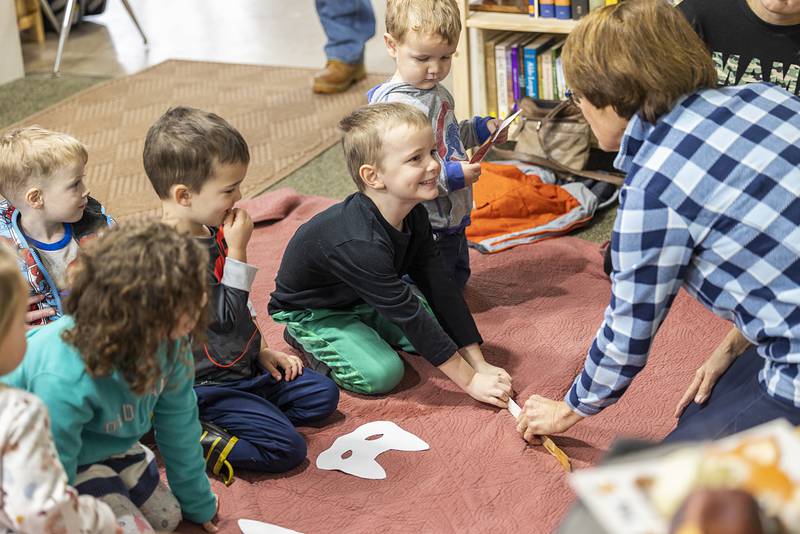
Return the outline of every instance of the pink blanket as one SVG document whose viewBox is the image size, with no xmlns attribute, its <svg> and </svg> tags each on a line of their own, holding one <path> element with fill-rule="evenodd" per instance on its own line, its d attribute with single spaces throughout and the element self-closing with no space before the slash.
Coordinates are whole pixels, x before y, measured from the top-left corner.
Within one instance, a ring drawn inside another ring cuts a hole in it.
<svg viewBox="0 0 800 534">
<path fill-rule="evenodd" d="M 308 442 L 308 462 L 291 472 L 276 476 L 242 472 L 229 489 L 214 481 L 214 487 L 221 499 L 220 524 L 222 532 L 238 532 L 237 518 L 256 519 L 307 533 L 509 532 L 552 533 L 574 499 L 561 466 L 541 447 L 529 447 L 519 438 L 510 414 L 475 402 L 419 357 L 405 356 L 407 376 L 392 395 L 370 398 L 343 392 L 338 413 L 322 427 L 301 429 Z M 520 405 L 533 393 L 560 399 L 581 367 L 608 301 L 610 285 L 603 273 L 600 247 L 580 239 L 565 237 L 492 255 L 471 254 L 473 274 L 465 294 L 485 340 L 484 351 L 487 359 L 511 372 Z M 555 439 L 579 469 L 597 461 L 616 436 L 631 436 L 659 440 L 673 428 L 672 410 L 696 368 L 722 338 L 728 326 L 682 292 L 655 341 L 650 362 L 618 404 L 575 426 L 568 434 Z M 324 198 L 302 197 L 287 189 L 242 203 L 259 223 L 248 248 L 249 260 L 260 267 L 252 295 L 265 336 L 273 347 L 290 350 L 281 338 L 282 327 L 271 322 L 265 309 L 285 244 L 300 224 L 333 202 Z M 422 452 L 388 451 L 377 458 L 388 474 L 386 480 L 364 480 L 335 471 L 320 471 L 313 465 L 318 454 L 329 447 L 336 438 L 371 420 L 391 420 L 430 443 L 430 450 Z M 200 531 L 185 524 L 185 531 Z"/>
</svg>

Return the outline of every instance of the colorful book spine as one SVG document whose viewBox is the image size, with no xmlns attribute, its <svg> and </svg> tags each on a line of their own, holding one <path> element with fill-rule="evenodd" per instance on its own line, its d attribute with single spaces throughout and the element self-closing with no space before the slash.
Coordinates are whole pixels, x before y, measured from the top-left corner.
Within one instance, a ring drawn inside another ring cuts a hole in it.
<svg viewBox="0 0 800 534">
<path fill-rule="evenodd" d="M 533 17 L 537 17 L 536 10 L 536 0 L 529 0 L 528 5 L 528 12 L 529 16 Z"/>
<path fill-rule="evenodd" d="M 589 0 L 571 0 L 572 18 L 576 20 L 581 18 L 586 15 L 589 11 Z"/>
<path fill-rule="evenodd" d="M 571 7 L 571 0 L 554 0 L 554 6 L 555 18 L 563 20 L 568 20 L 572 18 Z"/>
<path fill-rule="evenodd" d="M 495 66 L 496 80 L 497 96 L 498 118 L 504 118 L 507 116 L 509 107 L 508 98 L 508 83 L 506 53 L 506 44 L 502 42 L 495 46 Z"/>
<path fill-rule="evenodd" d="M 601 8 L 605 6 L 605 0 L 589 0 L 589 10 L 592 11 Z"/>
<path fill-rule="evenodd" d="M 555 9 L 554 0 L 539 0 L 539 16 L 543 18 L 555 18 Z"/>
<path fill-rule="evenodd" d="M 537 64 L 537 49 L 532 47 L 527 47 L 523 49 L 524 74 L 526 79 L 526 95 L 533 98 L 539 98 Z"/>
<path fill-rule="evenodd" d="M 515 44 L 511 46 L 510 57 L 510 68 L 512 87 L 511 96 L 512 94 L 511 112 L 516 111 L 518 101 L 521 97 L 520 91 L 519 64 L 519 46 Z"/>
<path fill-rule="evenodd" d="M 605 0 L 605 5 L 613 5 L 618 4 L 618 1 L 620 0 Z"/>
</svg>

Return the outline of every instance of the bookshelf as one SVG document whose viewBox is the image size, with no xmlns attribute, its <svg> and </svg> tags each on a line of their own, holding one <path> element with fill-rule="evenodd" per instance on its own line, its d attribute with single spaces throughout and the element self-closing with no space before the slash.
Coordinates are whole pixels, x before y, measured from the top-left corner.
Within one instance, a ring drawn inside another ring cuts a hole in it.
<svg viewBox="0 0 800 534">
<path fill-rule="evenodd" d="M 535 17 L 525 14 L 469 11 L 469 0 L 463 0 L 459 3 L 462 20 L 462 30 L 458 49 L 453 58 L 452 66 L 453 80 L 453 94 L 458 117 L 467 118 L 477 114 L 485 114 L 486 110 L 474 103 L 471 88 L 471 81 L 474 77 L 483 75 L 483 66 L 472 64 L 470 52 L 470 47 L 483 47 L 483 32 L 491 30 L 499 30 L 513 32 L 521 32 L 567 34 L 576 26 L 577 21 Z M 471 38 L 469 30 L 475 30 Z M 479 68 L 481 72 L 472 72 Z"/>
</svg>

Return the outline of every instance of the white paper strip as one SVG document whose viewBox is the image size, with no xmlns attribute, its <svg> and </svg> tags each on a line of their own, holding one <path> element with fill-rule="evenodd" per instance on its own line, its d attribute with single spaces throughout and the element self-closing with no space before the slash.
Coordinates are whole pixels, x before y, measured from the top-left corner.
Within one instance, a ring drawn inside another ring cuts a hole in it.
<svg viewBox="0 0 800 534">
<path fill-rule="evenodd" d="M 254 520 L 244 519 L 238 519 L 238 525 L 243 534 L 301 534 L 301 533 L 275 525 Z"/>
<path fill-rule="evenodd" d="M 508 404 L 508 410 L 515 419 L 517 419 L 521 413 L 521 409 L 519 405 L 512 399 L 509 399 Z"/>
</svg>

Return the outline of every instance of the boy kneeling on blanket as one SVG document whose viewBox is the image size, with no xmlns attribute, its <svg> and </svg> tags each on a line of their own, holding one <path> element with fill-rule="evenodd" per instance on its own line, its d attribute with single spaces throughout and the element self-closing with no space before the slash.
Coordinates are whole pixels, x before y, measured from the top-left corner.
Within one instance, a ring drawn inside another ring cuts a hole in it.
<svg viewBox="0 0 800 534">
<path fill-rule="evenodd" d="M 420 202 L 437 198 L 440 167 L 430 121 L 422 112 L 406 104 L 384 103 L 360 108 L 341 121 L 345 157 L 358 191 L 301 226 L 286 247 L 268 309 L 273 320 L 286 324 L 285 340 L 306 355 L 312 368 L 328 373 L 341 388 L 366 395 L 389 393 L 403 378 L 404 365 L 394 348 L 422 355 L 473 398 L 498 407 L 506 407 L 511 391 L 511 378 L 505 370 L 485 362 L 480 346 L 482 340 L 461 292 L 445 266 L 436 245 L 426 211 Z M 409 274 L 419 292 L 402 279 Z"/>
</svg>

